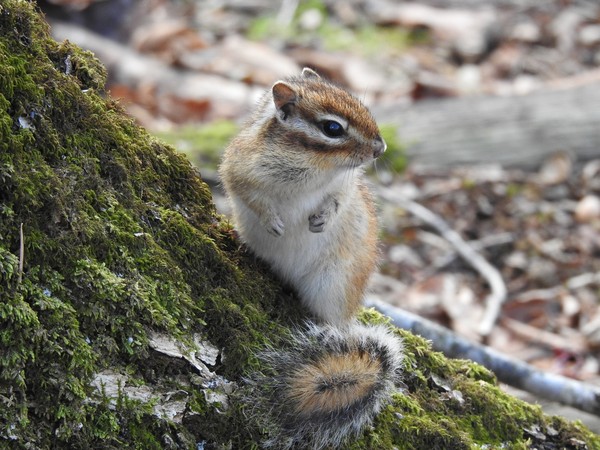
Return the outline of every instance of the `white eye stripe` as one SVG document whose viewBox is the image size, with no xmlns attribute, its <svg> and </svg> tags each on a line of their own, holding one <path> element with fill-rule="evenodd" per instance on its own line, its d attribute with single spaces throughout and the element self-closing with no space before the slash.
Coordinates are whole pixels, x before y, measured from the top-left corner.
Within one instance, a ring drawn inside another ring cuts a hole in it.
<svg viewBox="0 0 600 450">
<path fill-rule="evenodd" d="M 316 117 L 318 122 L 330 121 L 334 121 L 338 123 L 342 126 L 344 130 L 348 130 L 348 121 L 345 119 L 339 116 L 331 114 L 326 114 L 324 115 Z"/>
</svg>

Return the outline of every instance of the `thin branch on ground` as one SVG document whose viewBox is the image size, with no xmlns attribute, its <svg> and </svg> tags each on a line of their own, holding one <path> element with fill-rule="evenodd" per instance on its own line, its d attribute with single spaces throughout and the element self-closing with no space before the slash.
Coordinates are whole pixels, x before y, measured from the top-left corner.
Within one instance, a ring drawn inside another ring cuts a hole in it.
<svg viewBox="0 0 600 450">
<path fill-rule="evenodd" d="M 564 336 L 541 329 L 507 317 L 500 318 L 501 325 L 509 331 L 531 343 L 539 343 L 546 347 L 553 349 L 562 349 L 581 354 L 590 350 L 587 340 L 582 335 L 578 334 L 570 336 Z"/>
<path fill-rule="evenodd" d="M 485 236 L 480 239 L 467 242 L 476 252 L 494 246 L 502 245 L 514 242 L 515 239 L 513 234 L 508 232 Z M 450 264 L 459 256 L 455 249 L 449 251 L 444 255 L 439 258 L 433 263 L 432 267 L 422 273 L 421 277 L 427 278 Z M 422 231 L 417 234 L 418 237 L 428 236 L 429 233 Z M 428 239 L 430 243 L 433 239 Z M 444 238 L 438 237 L 439 240 Z"/>
<path fill-rule="evenodd" d="M 593 284 L 600 285 L 600 273 L 583 273 L 572 277 L 567 280 L 565 284 L 568 289 L 573 290 L 579 289 Z"/>
<path fill-rule="evenodd" d="M 411 313 L 392 306 L 372 296 L 367 299 L 366 306 L 372 307 L 391 318 L 394 325 L 412 332 L 432 341 L 432 345 L 435 350 L 443 352 L 446 356 L 456 358 L 466 358 L 481 364 L 493 372 L 501 382 L 529 392 L 543 398 L 562 403 L 571 407 L 600 416 L 600 388 L 558 375 L 542 372 L 521 361 L 503 354 L 492 349 L 469 341 L 456 335 L 451 331 L 435 323 Z"/>
<path fill-rule="evenodd" d="M 519 293 L 511 298 L 511 303 L 524 303 L 535 300 L 551 301 L 578 289 L 584 288 L 590 285 L 600 285 L 600 273 L 582 273 L 568 279 L 559 285 L 547 288 L 535 289 Z"/>
<path fill-rule="evenodd" d="M 393 190 L 386 188 L 380 188 L 377 193 L 384 199 L 401 207 L 431 226 L 456 249 L 457 253 L 479 273 L 487 282 L 490 288 L 490 293 L 486 299 L 486 308 L 478 331 L 483 336 L 489 335 L 500 313 L 501 307 L 507 296 L 507 288 L 499 271 L 486 260 L 440 217 L 420 204 L 395 194 Z"/>
</svg>

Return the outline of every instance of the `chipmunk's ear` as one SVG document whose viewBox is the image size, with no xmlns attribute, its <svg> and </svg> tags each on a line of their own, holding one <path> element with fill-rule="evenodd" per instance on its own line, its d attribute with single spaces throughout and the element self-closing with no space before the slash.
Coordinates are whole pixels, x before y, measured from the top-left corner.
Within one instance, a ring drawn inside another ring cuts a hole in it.
<svg viewBox="0 0 600 450">
<path fill-rule="evenodd" d="M 279 81 L 274 84 L 272 88 L 273 100 L 275 105 L 278 110 L 282 112 L 285 119 L 295 104 L 297 100 L 297 96 L 296 92 L 290 85 L 283 81 Z"/>
<path fill-rule="evenodd" d="M 319 74 L 313 70 L 307 67 L 303 68 L 301 75 L 304 78 L 312 78 L 319 79 L 321 78 Z"/>
</svg>

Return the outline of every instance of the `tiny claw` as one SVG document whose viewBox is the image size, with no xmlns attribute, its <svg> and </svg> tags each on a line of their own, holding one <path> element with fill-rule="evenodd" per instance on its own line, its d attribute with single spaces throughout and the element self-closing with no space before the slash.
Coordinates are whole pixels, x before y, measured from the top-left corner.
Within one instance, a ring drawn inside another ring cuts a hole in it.
<svg viewBox="0 0 600 450">
<path fill-rule="evenodd" d="M 319 233 L 323 231 L 324 231 L 325 223 L 326 223 L 325 219 L 322 214 L 315 214 L 310 216 L 309 217 L 309 230 L 314 233 Z"/>
<path fill-rule="evenodd" d="M 285 228 L 283 223 L 279 217 L 275 217 L 268 225 L 267 227 L 267 231 L 271 234 L 277 237 L 281 237 L 284 233 Z"/>
</svg>

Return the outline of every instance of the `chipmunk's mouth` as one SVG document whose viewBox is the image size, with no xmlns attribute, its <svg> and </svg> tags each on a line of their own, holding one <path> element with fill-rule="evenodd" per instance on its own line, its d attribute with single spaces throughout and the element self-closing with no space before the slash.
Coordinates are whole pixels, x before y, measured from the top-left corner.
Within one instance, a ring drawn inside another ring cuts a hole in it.
<svg viewBox="0 0 600 450">
<path fill-rule="evenodd" d="M 385 151 L 387 149 L 387 145 L 384 139 L 380 136 L 378 136 L 373 142 L 373 158 L 375 159 L 382 155 Z"/>
<path fill-rule="evenodd" d="M 374 139 L 365 146 L 368 148 L 363 148 L 350 158 L 350 164 L 352 168 L 355 168 L 369 163 L 377 159 L 384 153 L 387 148 L 386 142 L 379 136 Z"/>
</svg>

